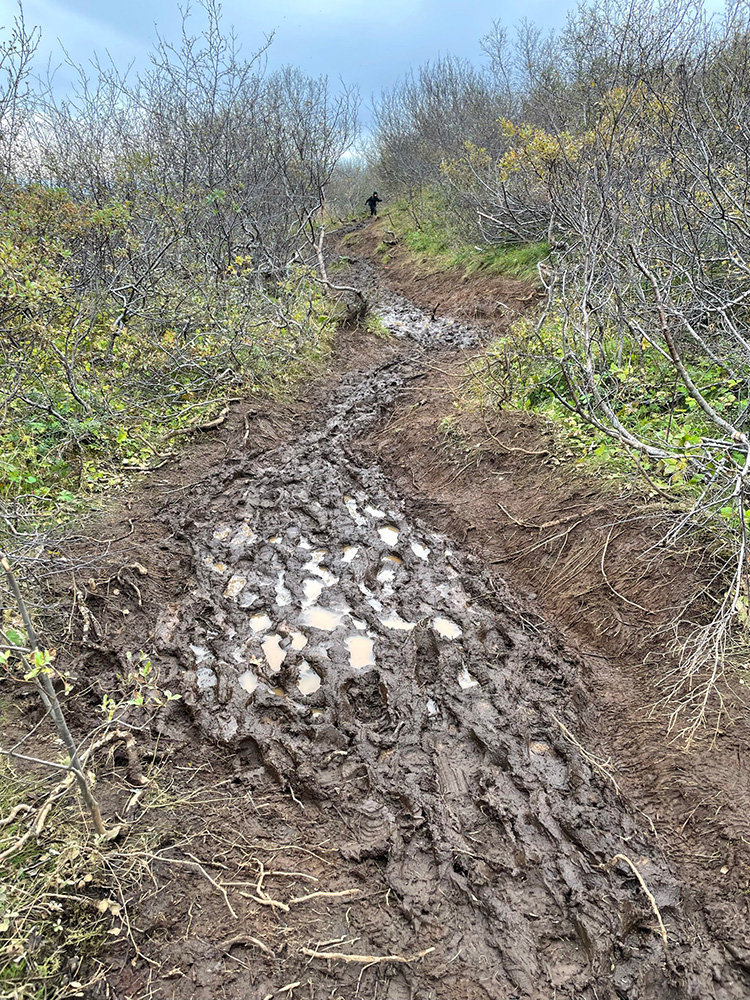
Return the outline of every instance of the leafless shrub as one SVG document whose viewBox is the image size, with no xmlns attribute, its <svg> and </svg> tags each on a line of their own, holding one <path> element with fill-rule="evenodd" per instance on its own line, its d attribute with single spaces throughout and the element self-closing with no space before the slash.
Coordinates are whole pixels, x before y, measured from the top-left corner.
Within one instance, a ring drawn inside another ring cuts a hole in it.
<svg viewBox="0 0 750 1000">
<path fill-rule="evenodd" d="M 23 9 L 20 5 L 10 25 L 0 26 L 0 185 L 12 174 L 15 154 L 22 134 L 35 109 L 36 95 L 30 80 L 31 66 L 40 38 L 39 29 L 35 27 L 29 28 L 26 23 Z"/>
</svg>

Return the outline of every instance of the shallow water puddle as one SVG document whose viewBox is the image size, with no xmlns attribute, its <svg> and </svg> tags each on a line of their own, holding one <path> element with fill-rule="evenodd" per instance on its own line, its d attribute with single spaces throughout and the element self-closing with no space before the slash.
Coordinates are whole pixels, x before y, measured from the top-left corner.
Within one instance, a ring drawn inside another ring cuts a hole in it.
<svg viewBox="0 0 750 1000">
<path fill-rule="evenodd" d="M 368 504 L 365 508 L 365 512 L 376 519 L 380 519 L 385 518 L 386 514 L 385 512 L 374 507 Z"/>
<path fill-rule="evenodd" d="M 343 551 L 342 561 L 345 563 L 351 563 L 356 556 L 359 550 L 359 546 L 353 545 L 355 546 L 346 546 Z"/>
<path fill-rule="evenodd" d="M 332 586 L 338 583 L 338 579 L 326 566 L 321 565 L 323 560 L 330 553 L 325 549 L 318 549 L 312 553 L 311 559 L 305 564 L 304 569 L 309 573 L 320 578 L 326 586 Z"/>
<path fill-rule="evenodd" d="M 249 621 L 250 626 L 253 632 L 259 632 L 264 631 L 271 627 L 272 623 L 268 615 L 264 613 L 260 613 L 251 617 Z"/>
<path fill-rule="evenodd" d="M 205 647 L 200 645 L 192 644 L 191 643 L 190 648 L 196 659 L 196 663 L 199 664 L 205 660 L 211 658 L 211 652 Z"/>
<path fill-rule="evenodd" d="M 281 636 L 277 634 L 273 634 L 266 637 L 262 644 L 262 648 L 272 672 L 278 673 L 286 656 L 286 652 L 280 647 Z"/>
<path fill-rule="evenodd" d="M 412 551 L 420 560 L 427 561 L 431 550 L 427 547 L 422 545 L 418 542 L 412 541 L 410 545 Z"/>
<path fill-rule="evenodd" d="M 453 639 L 460 637 L 463 634 L 461 628 L 454 622 L 450 619 L 443 617 L 435 617 L 432 623 L 435 630 L 444 638 Z"/>
<path fill-rule="evenodd" d="M 395 630 L 402 630 L 409 631 L 415 628 L 415 623 L 404 620 L 401 616 L 396 613 L 391 614 L 380 618 L 380 622 L 384 627 Z"/>
<path fill-rule="evenodd" d="M 240 687 L 249 694 L 252 694 L 256 689 L 259 683 L 256 675 L 251 671 L 245 671 L 239 676 L 238 681 Z"/>
<path fill-rule="evenodd" d="M 303 591 L 304 595 L 303 602 L 303 608 L 314 605 L 318 600 L 324 587 L 324 582 L 319 579 L 306 578 L 303 582 Z"/>
<path fill-rule="evenodd" d="M 298 685 L 301 694 L 308 695 L 317 691 L 321 685 L 321 679 L 307 661 L 303 660 L 300 669 Z"/>
<path fill-rule="evenodd" d="M 244 588 L 247 582 L 245 577 L 235 573 L 228 582 L 224 592 L 224 596 L 231 599 L 235 599 L 241 592 Z"/>
<path fill-rule="evenodd" d="M 289 633 L 291 638 L 291 648 L 296 651 L 300 651 L 307 645 L 308 639 L 304 634 L 298 631 L 293 631 Z"/>
<path fill-rule="evenodd" d="M 197 686 L 200 691 L 204 691 L 218 685 L 218 679 L 216 673 L 208 667 L 199 667 L 196 672 Z"/>
<path fill-rule="evenodd" d="M 307 564 L 305 569 L 317 576 L 321 579 L 325 586 L 330 587 L 335 585 L 339 580 L 327 567 Z"/>
<path fill-rule="evenodd" d="M 374 648 L 374 640 L 370 638 L 362 636 L 349 636 L 346 641 L 350 657 L 350 666 L 355 669 L 363 669 L 367 667 L 375 665 Z"/>
<path fill-rule="evenodd" d="M 398 539 L 399 533 L 399 529 L 391 524 L 378 529 L 378 533 L 382 541 L 389 546 L 395 545 Z"/>
<path fill-rule="evenodd" d="M 319 607 L 321 606 L 312 606 L 304 609 L 301 616 L 301 620 L 303 624 L 326 631 L 333 631 L 341 622 L 347 610 L 335 610 Z"/>
<path fill-rule="evenodd" d="M 227 565 L 221 562 L 217 562 L 215 563 L 211 563 L 211 567 L 214 573 L 223 574 L 227 571 Z"/>
<path fill-rule="evenodd" d="M 352 623 L 357 630 L 364 630 L 367 628 L 367 624 L 365 621 L 352 617 L 350 619 Z"/>
<path fill-rule="evenodd" d="M 427 712 L 429 716 L 435 716 L 439 714 L 439 710 L 434 700 L 432 699 L 428 699 L 426 704 Z"/>
<path fill-rule="evenodd" d="M 465 690 L 478 686 L 479 686 L 479 682 L 471 675 L 465 666 L 458 677 L 458 682 L 461 688 Z"/>
<path fill-rule="evenodd" d="M 376 578 L 378 582 L 383 583 L 389 583 L 395 579 L 395 572 L 392 568 L 385 568 L 381 569 Z"/>
</svg>

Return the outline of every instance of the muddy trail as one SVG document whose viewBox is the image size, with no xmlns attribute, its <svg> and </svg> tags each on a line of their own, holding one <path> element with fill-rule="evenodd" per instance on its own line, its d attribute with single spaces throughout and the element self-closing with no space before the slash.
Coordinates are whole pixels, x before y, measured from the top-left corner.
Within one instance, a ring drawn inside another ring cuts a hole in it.
<svg viewBox="0 0 750 1000">
<path fill-rule="evenodd" d="M 156 580 L 118 593 L 118 627 L 106 626 L 106 608 L 93 593 L 89 604 L 102 622 L 97 653 L 108 649 L 112 674 L 124 649 L 147 645 L 166 683 L 183 696 L 158 719 L 159 739 L 173 741 L 185 768 L 210 760 L 230 798 L 185 807 L 180 840 L 172 831 L 158 851 L 157 884 L 132 903 L 138 951 L 107 977 L 110 997 L 364 997 L 385 1000 L 680 998 L 731 1000 L 750 996 L 750 961 L 741 944 L 721 940 L 706 920 L 698 895 L 666 858 L 649 823 L 621 791 L 607 762 L 586 750 L 578 740 L 589 705 L 583 665 L 542 617 L 456 539 L 437 532 L 410 512 L 408 500 L 363 445 L 426 366 L 466 358 L 485 334 L 465 323 L 432 317 L 378 282 L 374 272 L 354 263 L 393 338 L 343 350 L 338 375 L 310 392 L 288 419 L 278 406 L 272 422 L 250 410 L 219 464 L 154 508 L 153 522 L 135 554 Z M 728 903 L 727 926 L 742 927 L 746 911 Z"/>
</svg>

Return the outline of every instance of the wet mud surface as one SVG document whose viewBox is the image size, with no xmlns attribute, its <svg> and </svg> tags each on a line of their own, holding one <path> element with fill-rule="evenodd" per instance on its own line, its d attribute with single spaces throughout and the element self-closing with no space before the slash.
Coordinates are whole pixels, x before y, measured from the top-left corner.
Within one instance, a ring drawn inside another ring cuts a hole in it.
<svg viewBox="0 0 750 1000">
<path fill-rule="evenodd" d="M 645 818 L 619 790 L 606 762 L 587 752 L 578 741 L 588 707 L 586 668 L 536 612 L 458 541 L 427 527 L 361 441 L 388 418 L 396 402 L 431 359 L 477 347 L 482 332 L 426 313 L 381 287 L 375 308 L 395 337 L 372 368 L 346 371 L 285 438 L 254 455 L 238 452 L 209 483 L 160 515 L 181 554 L 180 578 L 155 606 L 136 609 L 162 675 L 184 700 L 160 721 L 167 738 L 190 718 L 192 744 L 228 763 L 239 796 L 234 822 L 222 816 L 227 846 L 213 857 L 224 886 L 255 886 L 250 893 L 228 888 L 234 922 L 215 899 L 197 933 L 190 918 L 181 945 L 160 940 L 156 902 L 143 908 L 144 951 L 183 971 L 171 977 L 151 972 L 148 982 L 157 997 L 268 997 L 290 982 L 302 984 L 295 996 L 421 1000 L 429 998 L 626 998 L 708 998 L 732 1000 L 750 996 L 750 953 L 726 944 L 708 927 L 696 893 L 671 866 Z M 114 996 L 146 996 L 145 963 L 134 960 L 131 971 L 111 979 Z M 237 859 L 238 839 L 258 846 L 251 880 Z M 727 923 L 746 919 L 741 903 L 727 902 Z M 175 910 L 187 922 L 185 899 Z"/>
</svg>

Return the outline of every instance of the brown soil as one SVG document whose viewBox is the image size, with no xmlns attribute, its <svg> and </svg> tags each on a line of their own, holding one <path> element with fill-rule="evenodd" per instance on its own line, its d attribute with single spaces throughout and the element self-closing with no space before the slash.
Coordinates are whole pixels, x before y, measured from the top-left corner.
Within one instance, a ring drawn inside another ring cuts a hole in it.
<svg viewBox="0 0 750 1000">
<path fill-rule="evenodd" d="M 553 623 L 582 660 L 580 687 L 572 695 L 584 708 L 579 736 L 589 751 L 614 762 L 618 782 L 628 799 L 653 823 L 661 848 L 689 883 L 697 887 L 696 900 L 719 934 L 726 926 L 728 900 L 742 900 L 743 936 L 750 931 L 747 895 L 750 884 L 750 777 L 743 757 L 750 739 L 747 698 L 741 690 L 723 690 L 725 715 L 686 752 L 678 732 L 669 736 L 676 702 L 665 702 L 665 679 L 676 665 L 673 650 L 675 616 L 704 583 L 696 558 L 658 546 L 665 529 L 665 510 L 647 508 L 640 498 L 620 495 L 567 465 L 557 449 L 553 432 L 538 420 L 526 413 L 455 414 L 454 401 L 462 370 L 458 365 L 450 374 L 433 372 L 414 382 L 389 423 L 370 438 L 370 446 L 409 499 L 409 510 L 455 535 L 532 602 L 541 622 Z M 460 443 L 446 442 L 442 422 L 447 416 Z"/>
<path fill-rule="evenodd" d="M 385 341 L 350 331 L 340 336 L 328 376 L 302 388 L 296 401 L 234 406 L 225 425 L 186 448 L 179 461 L 146 479 L 119 511 L 75 544 L 75 559 L 100 558 L 77 582 L 77 640 L 65 652 L 79 680 L 76 721 L 82 729 L 103 692 L 119 693 L 127 650 L 148 650 L 164 683 L 183 696 L 150 718 L 134 708 L 125 721 L 137 726 L 142 761 L 154 779 L 132 821 L 152 835 L 143 885 L 126 893 L 128 921 L 89 994 L 117 998 L 376 998 L 380 1000 L 741 998 L 750 995 L 748 827 L 747 713 L 736 703 L 715 742 L 686 755 L 669 742 L 663 713 L 649 714 L 668 655 L 666 623 L 696 583 L 679 553 L 652 554 L 661 515 L 572 471 L 547 428 L 523 414 L 457 414 L 453 405 L 471 349 L 467 321 L 481 315 L 496 330 L 509 318 L 495 303 L 529 304 L 535 292 L 518 282 L 408 277 L 409 260 L 397 254 L 385 280 L 427 309 L 418 317 L 373 274 L 374 296 L 410 335 Z M 117 758 L 101 787 L 110 809 L 123 808 L 132 790 Z M 462 323 L 431 319 L 437 290 Z M 365 255 L 378 234 L 368 229 L 346 245 Z M 669 938 L 665 948 L 655 908 Z"/>
<path fill-rule="evenodd" d="M 496 333 L 502 332 L 517 315 L 531 308 L 542 299 L 542 293 L 536 286 L 525 280 L 492 276 L 477 272 L 467 276 L 460 270 L 447 273 L 437 267 L 428 256 L 416 256 L 405 248 L 388 228 L 388 217 L 385 213 L 375 224 L 354 229 L 339 242 L 342 253 L 358 255 L 375 263 L 390 288 L 409 299 L 431 316 L 450 316 L 462 321 L 482 324 L 484 328 Z"/>
</svg>

